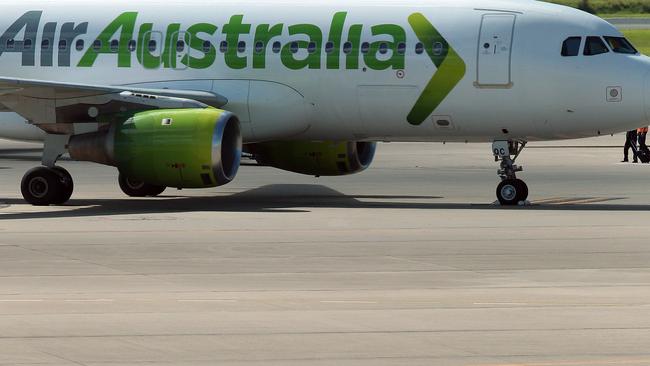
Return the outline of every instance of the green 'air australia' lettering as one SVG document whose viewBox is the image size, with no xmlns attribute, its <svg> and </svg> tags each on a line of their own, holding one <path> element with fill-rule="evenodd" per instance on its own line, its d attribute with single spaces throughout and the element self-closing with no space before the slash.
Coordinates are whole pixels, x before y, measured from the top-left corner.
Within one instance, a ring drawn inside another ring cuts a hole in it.
<svg viewBox="0 0 650 366">
<path fill-rule="evenodd" d="M 398 53 L 398 44 L 405 44 L 406 40 L 406 35 L 404 29 L 399 26 L 391 24 L 385 24 L 373 26 L 371 30 L 373 36 L 386 35 L 390 36 L 392 38 L 392 42 L 377 41 L 370 44 L 370 49 L 368 53 L 364 55 L 364 61 L 368 66 L 370 68 L 376 70 L 384 70 L 389 68 L 396 69 L 404 69 L 405 65 L 405 55 Z M 387 55 L 390 51 L 391 56 L 387 59 L 381 59 L 380 55 L 382 52 Z M 384 45 L 388 48 L 383 51 L 380 47 Z"/>
<path fill-rule="evenodd" d="M 272 39 L 282 35 L 284 24 L 278 24 L 271 26 L 268 24 L 260 24 L 257 28 L 255 34 L 255 41 L 256 43 L 255 48 L 258 48 L 257 44 L 260 43 L 265 47 L 260 51 L 256 50 L 253 56 L 253 68 L 258 69 L 262 69 L 266 68 L 266 60 L 267 48 L 269 44 L 271 44 Z"/>
<path fill-rule="evenodd" d="M 229 23 L 224 25 L 222 31 L 226 36 L 226 41 L 228 44 L 228 48 L 225 54 L 225 62 L 228 67 L 232 69 L 244 69 L 247 65 L 247 56 L 239 57 L 240 36 L 243 35 L 249 34 L 251 29 L 251 24 L 243 24 L 243 15 L 233 15 L 230 20 Z"/>
<path fill-rule="evenodd" d="M 283 65 L 288 68 L 294 70 L 299 70 L 304 68 L 317 69 L 321 68 L 321 52 L 323 34 L 319 27 L 309 24 L 300 24 L 298 25 L 293 25 L 289 27 L 289 35 L 293 36 L 298 35 L 306 35 L 309 40 L 298 40 L 287 43 L 282 50 L 281 57 Z M 298 54 L 301 50 L 306 50 L 307 56 L 302 58 L 298 58 Z M 310 45 L 316 49 L 309 49 Z"/>
<path fill-rule="evenodd" d="M 99 55 L 106 54 L 116 54 L 111 48 L 111 42 L 114 38 L 119 40 L 119 47 L 117 52 L 118 58 L 118 67 L 131 67 L 131 53 L 129 50 L 129 42 L 133 37 L 136 19 L 138 14 L 137 12 L 125 12 L 119 16 L 103 30 L 96 39 L 96 41 L 100 47 L 90 46 L 78 64 L 79 67 L 92 67 Z M 120 34 L 118 39 L 113 37 L 118 33 Z"/>
<path fill-rule="evenodd" d="M 331 23 L 329 36 L 328 43 L 331 43 L 332 48 L 332 52 L 329 52 L 327 56 L 327 69 L 340 69 L 340 52 L 342 48 L 342 37 L 344 26 L 345 21 L 347 16 L 347 12 L 339 12 L 334 15 Z"/>
<path fill-rule="evenodd" d="M 213 65 L 216 59 L 216 50 L 213 44 L 201 35 L 204 34 L 211 36 L 217 32 L 218 27 L 214 25 L 206 23 L 199 23 L 188 28 L 186 37 L 190 39 L 185 41 L 189 43 L 190 48 L 202 54 L 204 57 L 195 57 L 189 54 L 185 55 L 181 61 L 181 63 L 188 67 L 195 69 L 203 69 L 208 68 Z"/>
<path fill-rule="evenodd" d="M 35 48 L 34 44 L 36 39 L 42 13 L 42 11 L 29 11 L 16 20 L 4 33 L 0 38 L 0 56 L 5 53 L 14 52 L 18 52 L 22 53 L 22 66 L 35 66 Z M 23 40 L 16 40 L 16 38 L 24 29 L 24 36 Z M 28 48 L 26 42 L 30 42 Z"/>
<path fill-rule="evenodd" d="M 12 23 L 0 37 L 0 56 L 9 53 L 21 53 L 23 66 L 36 66 L 36 51 L 38 47 L 41 67 L 70 67 L 75 50 L 83 52 L 77 67 L 92 68 L 100 58 L 114 61 L 119 68 L 132 67 L 134 53 L 138 65 L 145 69 L 206 69 L 215 65 L 219 53 L 216 46 L 221 42 L 225 43 L 222 48 L 225 66 L 230 69 L 239 70 L 247 68 L 266 69 L 271 62 L 278 63 L 291 70 L 340 69 L 357 70 L 363 67 L 372 70 L 405 69 L 406 57 L 403 48 L 407 41 L 405 29 L 398 24 L 383 24 L 371 25 L 366 39 L 362 38 L 366 24 L 347 24 L 348 12 L 333 13 L 329 29 L 325 30 L 314 24 L 247 24 L 242 13 L 234 15 L 221 28 L 211 23 L 199 23 L 188 26 L 177 22 L 160 25 L 152 23 L 137 24 L 138 12 L 122 12 L 95 37 L 84 42 L 74 43 L 91 29 L 88 22 L 77 23 L 67 22 L 61 26 L 56 22 L 41 23 L 44 11 L 28 11 Z M 444 38 L 422 14 L 416 12 L 407 19 L 437 70 L 407 117 L 410 124 L 419 125 L 437 108 L 465 75 L 465 63 Z M 368 42 L 368 49 L 362 51 L 362 42 Z M 43 43 L 37 47 L 37 38 Z"/>
</svg>

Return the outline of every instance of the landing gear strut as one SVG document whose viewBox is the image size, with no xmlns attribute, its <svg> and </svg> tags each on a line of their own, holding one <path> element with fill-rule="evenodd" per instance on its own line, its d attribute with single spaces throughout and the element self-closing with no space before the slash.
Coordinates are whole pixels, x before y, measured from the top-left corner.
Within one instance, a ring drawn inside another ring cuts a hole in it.
<svg viewBox="0 0 650 366">
<path fill-rule="evenodd" d="M 497 197 L 500 203 L 505 206 L 511 206 L 520 204 L 521 202 L 525 202 L 528 197 L 529 191 L 526 183 L 516 177 L 516 173 L 523 171 L 522 167 L 515 165 L 516 160 L 526 146 L 527 142 L 523 141 L 495 141 L 492 147 L 496 162 L 500 162 L 500 168 L 497 173 L 502 181 L 498 186 L 496 191 Z"/>
</svg>

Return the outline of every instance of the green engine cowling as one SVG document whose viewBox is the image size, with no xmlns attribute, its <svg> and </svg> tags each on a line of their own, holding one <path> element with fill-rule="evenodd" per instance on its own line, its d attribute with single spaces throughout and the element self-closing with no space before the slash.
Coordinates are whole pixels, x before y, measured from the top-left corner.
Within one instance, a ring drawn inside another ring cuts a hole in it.
<svg viewBox="0 0 650 366">
<path fill-rule="evenodd" d="M 324 142 L 302 141 L 290 141 L 288 142 L 271 142 L 247 145 L 245 147 L 245 151 L 253 155 L 254 159 L 260 164 L 301 174 L 317 176 L 340 176 L 358 173 L 368 168 L 371 164 L 374 158 L 376 150 L 376 142 Z"/>
<path fill-rule="evenodd" d="M 73 136 L 70 141 L 68 150 L 72 158 L 76 160 L 96 162 L 117 167 L 121 174 L 131 179 L 161 186 L 180 188 L 203 188 L 219 186 L 231 182 L 235 177 L 239 168 L 242 148 L 242 140 L 239 121 L 233 114 L 219 109 L 199 109 L 156 110 L 138 113 L 124 123 L 112 125 L 108 130 L 88 134 Z"/>
</svg>

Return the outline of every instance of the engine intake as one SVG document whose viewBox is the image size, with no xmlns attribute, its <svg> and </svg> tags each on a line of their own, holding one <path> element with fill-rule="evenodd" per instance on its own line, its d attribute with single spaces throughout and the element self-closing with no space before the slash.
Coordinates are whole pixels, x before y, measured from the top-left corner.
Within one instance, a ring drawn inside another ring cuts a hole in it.
<svg viewBox="0 0 650 366">
<path fill-rule="evenodd" d="M 122 174 L 132 179 L 156 185 L 179 188 L 203 188 L 219 186 L 229 183 L 235 178 L 239 169 L 242 149 L 242 139 L 239 121 L 232 113 L 217 109 L 199 109 L 158 110 L 139 113 L 121 124 L 114 124 L 106 130 L 93 133 L 72 136 L 67 149 L 74 160 L 89 161 L 117 167 Z"/>
</svg>

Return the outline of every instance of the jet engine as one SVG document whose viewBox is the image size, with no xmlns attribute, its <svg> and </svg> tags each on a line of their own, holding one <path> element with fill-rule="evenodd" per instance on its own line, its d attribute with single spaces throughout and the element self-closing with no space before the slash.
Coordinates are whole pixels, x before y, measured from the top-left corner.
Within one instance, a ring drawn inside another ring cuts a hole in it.
<svg viewBox="0 0 650 366">
<path fill-rule="evenodd" d="M 203 188 L 220 186 L 231 182 L 235 177 L 239 168 L 242 149 L 242 140 L 239 121 L 232 113 L 218 109 L 209 108 L 205 109 L 163 109 L 138 113 L 123 123 L 111 125 L 108 129 L 98 132 L 72 136 L 67 149 L 74 160 L 89 161 L 117 167 L 121 174 L 131 180 L 135 180 L 158 186 L 181 188 Z"/>
<path fill-rule="evenodd" d="M 338 176 L 358 173 L 368 168 L 374 159 L 377 144 L 373 142 L 324 142 L 296 141 L 294 142 L 271 142 L 246 145 L 244 150 L 251 155 L 260 164 L 301 174 L 317 176 Z"/>
</svg>

